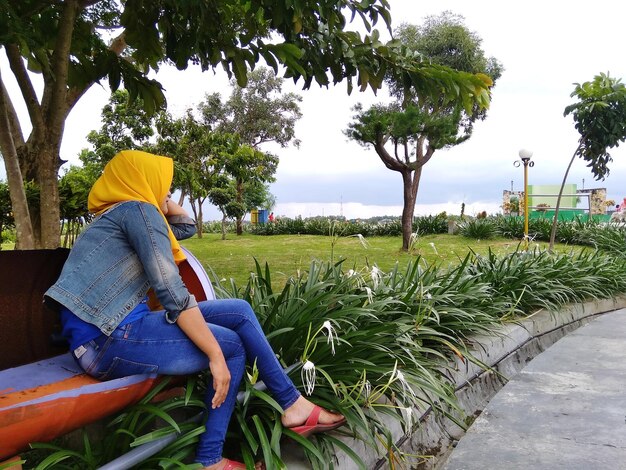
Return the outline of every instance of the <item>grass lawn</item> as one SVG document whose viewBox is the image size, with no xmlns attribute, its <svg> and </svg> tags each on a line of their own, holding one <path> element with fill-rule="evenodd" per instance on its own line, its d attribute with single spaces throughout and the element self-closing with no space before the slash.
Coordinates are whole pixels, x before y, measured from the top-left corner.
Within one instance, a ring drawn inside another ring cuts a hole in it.
<svg viewBox="0 0 626 470">
<path fill-rule="evenodd" d="M 498 254 L 514 251 L 518 245 L 518 241 L 503 238 L 488 240 L 474 240 L 455 235 L 432 235 L 420 237 L 411 254 L 400 252 L 401 237 L 373 237 L 367 239 L 368 248 L 364 248 L 356 237 L 337 238 L 333 249 L 331 236 L 299 235 L 286 235 L 264 236 L 245 234 L 239 237 L 229 233 L 226 240 L 221 240 L 221 234 L 205 234 L 202 239 L 194 238 L 182 242 L 204 265 L 215 273 L 218 279 L 234 279 L 238 285 L 243 285 L 255 269 L 254 258 L 263 266 L 267 262 L 271 269 L 274 288 L 281 288 L 286 280 L 300 269 L 307 270 L 313 259 L 325 261 L 346 259 L 343 266 L 346 270 L 352 268 L 358 270 L 367 266 L 377 265 L 382 271 L 389 271 L 397 262 L 402 266 L 419 254 L 430 263 L 441 263 L 444 267 L 452 263 L 456 263 L 466 255 L 470 249 L 481 254 L 486 254 L 490 246 Z M 556 251 L 580 251 L 583 247 L 563 245 L 556 245 Z M 547 248 L 547 243 L 532 243 L 531 247 Z"/>
<path fill-rule="evenodd" d="M 367 249 L 362 245 L 356 237 L 346 237 L 335 239 L 335 244 L 333 249 L 331 237 L 310 235 L 284 235 L 264 236 L 245 234 L 239 237 L 229 233 L 226 240 L 221 240 L 221 234 L 205 234 L 202 239 L 194 238 L 182 242 L 202 263 L 207 269 L 211 269 L 219 279 L 234 279 L 239 286 L 245 284 L 251 272 L 255 270 L 254 258 L 263 266 L 267 262 L 271 269 L 274 289 L 282 288 L 287 279 L 292 276 L 299 270 L 307 270 L 312 260 L 330 261 L 332 256 L 335 262 L 345 258 L 344 269 L 362 269 L 367 266 L 377 265 L 382 271 L 388 271 L 398 262 L 401 266 L 420 255 L 430 263 L 439 263 L 444 267 L 463 258 L 471 249 L 480 254 L 486 254 L 490 246 L 498 254 L 514 251 L 517 248 L 519 241 L 501 238 L 489 240 L 476 240 L 448 234 L 423 236 L 419 238 L 410 254 L 400 251 L 401 237 L 377 237 L 367 238 Z M 581 251 L 583 247 L 556 244 L 556 251 Z M 531 247 L 547 248 L 547 242 L 536 243 L 532 242 Z M 13 243 L 2 243 L 2 250 L 13 250 Z"/>
</svg>

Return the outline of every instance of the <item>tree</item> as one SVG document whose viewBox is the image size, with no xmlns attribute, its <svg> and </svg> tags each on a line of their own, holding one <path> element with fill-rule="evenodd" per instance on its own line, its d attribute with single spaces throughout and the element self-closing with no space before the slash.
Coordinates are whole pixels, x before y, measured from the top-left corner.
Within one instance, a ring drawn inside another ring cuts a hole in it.
<svg viewBox="0 0 626 470">
<path fill-rule="evenodd" d="M 239 135 L 242 142 L 257 149 L 264 144 L 272 142 L 276 143 L 282 147 L 286 147 L 292 142 L 297 148 L 301 142 L 295 138 L 295 124 L 302 116 L 299 105 L 302 100 L 301 96 L 294 93 L 282 93 L 283 79 L 277 76 L 271 69 L 261 67 L 249 73 L 248 81 L 245 88 L 238 85 L 236 81 L 231 81 L 232 92 L 227 101 L 223 102 L 219 93 L 208 95 L 205 101 L 198 105 L 205 123 L 220 131 Z"/>
<path fill-rule="evenodd" d="M 160 84 L 147 76 L 162 63 L 174 63 L 181 71 L 193 62 L 206 71 L 220 66 L 242 86 L 246 84 L 248 73 L 260 60 L 307 88 L 315 81 L 322 86 L 346 80 L 349 92 L 356 83 L 361 88 L 379 89 L 389 68 L 397 68 L 406 83 L 412 83 L 421 94 L 443 94 L 450 99 L 462 98 L 469 103 L 488 104 L 487 86 L 479 77 L 460 73 L 417 60 L 398 43 L 383 44 L 373 26 L 381 18 L 388 28 L 391 21 L 387 0 L 333 0 L 322 2 L 318 0 L 269 0 L 261 2 L 241 2 L 237 0 L 185 2 L 177 0 L 130 0 L 120 3 L 110 0 L 68 0 L 61 2 L 38 0 L 0 0 L 0 40 L 28 111 L 29 124 L 21 122 L 0 74 L 0 148 L 6 168 L 16 220 L 17 231 L 24 248 L 36 246 L 54 247 L 59 245 L 59 217 L 58 170 L 62 162 L 59 152 L 67 117 L 77 102 L 94 84 L 106 79 L 113 92 L 123 83 L 132 100 L 140 96 L 148 113 L 165 108 L 165 98 Z M 41 187 L 39 208 L 28 207 L 22 181 L 34 180 Z M 368 32 L 364 35 L 347 29 L 350 17 L 358 17 Z M 31 73 L 43 76 L 43 90 L 38 95 Z M 23 131 L 32 129 L 27 137 Z"/>
<path fill-rule="evenodd" d="M 272 70 L 265 68 L 260 68 L 250 73 L 247 88 L 241 88 L 235 81 L 231 82 L 233 90 L 228 100 L 223 103 L 220 95 L 216 93 L 207 96 L 205 101 L 198 106 L 206 125 L 211 126 L 217 131 L 239 135 L 242 143 L 250 147 L 253 151 L 247 153 L 245 158 L 238 158 L 238 163 L 247 165 L 247 169 L 235 169 L 231 164 L 229 173 L 238 179 L 236 186 L 237 200 L 241 204 L 246 198 L 246 189 L 251 188 L 250 183 L 253 179 L 260 183 L 273 181 L 273 175 L 277 168 L 278 158 L 261 151 L 263 144 L 274 143 L 284 148 L 292 143 L 297 147 L 300 143 L 295 136 L 295 124 L 302 117 L 298 103 L 303 99 L 298 95 L 293 93 L 282 94 L 283 79 L 276 76 Z M 242 235 L 242 221 L 245 211 L 236 220 L 237 234 Z"/>
<path fill-rule="evenodd" d="M 181 203 L 185 196 L 188 196 L 197 225 L 197 236 L 202 239 L 203 229 L 203 205 L 209 196 L 211 189 L 216 185 L 220 186 L 222 180 L 218 178 L 224 173 L 225 163 L 229 156 L 235 154 L 239 146 L 239 137 L 226 133 L 214 132 L 207 126 L 197 121 L 190 109 L 183 118 L 177 119 L 172 118 L 168 113 L 162 113 L 157 122 L 157 129 L 159 133 L 155 148 L 157 152 L 174 158 L 175 170 L 173 189 L 181 189 Z"/>
<path fill-rule="evenodd" d="M 269 184 L 258 181 L 249 183 L 244 192 L 244 203 L 246 208 L 246 212 L 249 212 L 254 209 L 259 208 L 270 210 L 276 205 L 276 197 L 271 193 Z"/>
<path fill-rule="evenodd" d="M 72 245 L 82 229 L 85 223 L 89 222 L 92 216 L 88 209 L 88 196 L 97 176 L 92 172 L 87 169 L 75 166 L 71 166 L 64 174 L 59 181 L 60 207 L 60 215 L 62 223 L 61 230 L 63 237 L 63 246 L 68 247 Z"/>
<path fill-rule="evenodd" d="M 93 151 L 88 150 L 81 152 L 80 159 L 83 165 L 91 165 L 94 171 L 99 174 L 107 163 L 119 152 L 123 150 L 139 150 L 150 151 L 152 147 L 150 140 L 154 135 L 154 115 L 150 115 L 145 111 L 142 99 L 131 100 L 127 90 L 117 90 L 110 96 L 109 101 L 101 110 L 102 125 L 99 131 L 93 130 L 87 135 L 87 140 L 93 147 Z"/>
<path fill-rule="evenodd" d="M 593 80 L 579 84 L 575 84 L 575 88 L 570 97 L 577 97 L 579 101 L 566 107 L 564 111 L 564 116 L 572 115 L 576 129 L 580 135 L 577 147 L 573 154 L 565 173 L 557 200 L 550 238 L 549 251 L 553 250 L 561 198 L 568 174 L 576 157 L 580 157 L 585 160 L 596 180 L 604 179 L 609 173 L 608 164 L 613 160 L 608 150 L 615 147 L 626 140 L 626 88 L 620 79 L 611 78 L 609 74 L 599 73 Z"/>
<path fill-rule="evenodd" d="M 402 249 L 408 251 L 410 244 L 414 211 L 423 168 L 432 157 L 436 150 L 457 145 L 470 138 L 474 123 L 487 117 L 485 108 L 460 96 L 455 100 L 448 100 L 445 95 L 436 96 L 420 94 L 419 89 L 409 86 L 404 77 L 390 70 L 385 78 L 394 102 L 388 105 L 377 104 L 366 110 L 359 105 L 354 108 L 355 114 L 345 133 L 350 138 L 367 147 L 372 146 L 387 168 L 400 173 L 403 180 Z M 443 15 L 428 18 L 422 27 L 404 24 L 395 32 L 396 38 L 416 54 L 435 64 L 475 74 L 483 79 L 485 87 L 492 87 L 502 72 L 502 68 L 495 58 L 486 58 L 480 46 L 482 40 L 464 25 L 462 17 L 444 11 Z"/>
<path fill-rule="evenodd" d="M 236 202 L 241 206 L 247 209 L 245 199 L 246 188 L 253 187 L 264 183 L 273 182 L 279 159 L 274 155 L 270 153 L 258 150 L 249 145 L 241 144 L 234 154 L 227 156 L 224 166 L 225 172 L 233 177 L 235 182 L 236 198 Z M 237 235 L 241 235 L 242 231 L 242 221 L 245 211 L 237 217 Z"/>
<path fill-rule="evenodd" d="M 219 209 L 222 214 L 222 240 L 226 240 L 226 223 L 229 218 L 236 219 L 243 216 L 247 210 L 243 202 L 237 202 L 237 195 L 236 186 L 234 180 L 225 175 L 221 174 L 216 178 L 215 183 L 209 191 L 209 200 Z"/>
</svg>

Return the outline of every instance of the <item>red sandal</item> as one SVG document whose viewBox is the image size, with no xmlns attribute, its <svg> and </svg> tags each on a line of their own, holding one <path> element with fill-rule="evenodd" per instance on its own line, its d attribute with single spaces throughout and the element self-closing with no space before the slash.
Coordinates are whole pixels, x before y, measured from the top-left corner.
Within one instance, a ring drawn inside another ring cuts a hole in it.
<svg viewBox="0 0 626 470">
<path fill-rule="evenodd" d="M 328 424 L 323 424 L 319 423 L 319 416 L 323 410 L 320 406 L 316 405 L 315 406 L 304 424 L 288 428 L 292 431 L 301 435 L 304 437 L 308 437 L 313 434 L 330 431 L 338 428 L 346 423 L 345 417 L 336 422 Z"/>
<path fill-rule="evenodd" d="M 223 470 L 229 470 L 246 469 L 246 465 L 240 462 L 235 461 L 228 459 L 223 459 L 226 460 L 226 464 L 223 468 Z"/>
</svg>

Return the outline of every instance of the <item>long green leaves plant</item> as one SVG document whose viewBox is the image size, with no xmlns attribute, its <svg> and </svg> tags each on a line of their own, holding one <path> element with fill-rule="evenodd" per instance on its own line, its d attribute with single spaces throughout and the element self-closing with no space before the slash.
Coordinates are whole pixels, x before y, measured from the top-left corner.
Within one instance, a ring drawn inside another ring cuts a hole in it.
<svg viewBox="0 0 626 470">
<path fill-rule="evenodd" d="M 334 263 L 313 261 L 307 270 L 296 272 L 280 290 L 274 291 L 270 266 L 258 264 L 246 284 L 239 287 L 235 281 L 215 284 L 218 297 L 240 297 L 251 303 L 274 350 L 285 367 L 295 365 L 289 374 L 298 388 L 315 402 L 345 415 L 348 423 L 339 433 L 353 436 L 391 462 L 402 460 L 402 452 L 396 448 L 392 422 L 399 422 L 406 433 L 410 433 L 421 415 L 429 410 L 460 423 L 451 374 L 455 361 L 474 361 L 468 349 L 475 334 L 497 334 L 497 327 L 505 320 L 516 319 L 542 308 L 554 311 L 566 303 L 613 297 L 626 291 L 626 259 L 594 251 L 560 254 L 534 250 L 499 256 L 490 251 L 485 255 L 470 253 L 453 266 L 445 268 L 417 257 L 405 267 L 383 272 L 375 265 L 348 268 L 343 261 Z M 301 448 L 313 468 L 326 469 L 336 466 L 335 453 L 341 450 L 362 469 L 367 464 L 337 434 L 319 435 L 309 441 L 280 425 L 281 408 L 267 392 L 254 387 L 259 377 L 254 365 L 250 365 L 243 389 L 243 398 L 236 410 L 227 439 L 230 455 L 239 455 L 249 466 L 261 458 L 268 468 L 285 468 L 281 447 L 282 439 L 289 438 Z M 117 442 L 105 451 L 84 448 L 84 460 L 102 454 L 108 458 L 142 442 L 148 442 L 164 432 L 176 431 L 176 423 L 168 420 L 169 404 L 160 408 L 143 401 L 139 406 L 115 418 Z M 198 424 L 184 428 L 179 424 L 182 437 L 168 449 L 151 459 L 144 468 L 169 467 L 188 458 L 195 437 L 203 428 Z M 203 381 L 199 381 L 192 394 L 172 407 L 188 404 L 200 396 Z M 160 415 L 167 431 L 155 432 L 149 427 Z M 56 453 L 59 465 L 72 457 Z"/>
</svg>

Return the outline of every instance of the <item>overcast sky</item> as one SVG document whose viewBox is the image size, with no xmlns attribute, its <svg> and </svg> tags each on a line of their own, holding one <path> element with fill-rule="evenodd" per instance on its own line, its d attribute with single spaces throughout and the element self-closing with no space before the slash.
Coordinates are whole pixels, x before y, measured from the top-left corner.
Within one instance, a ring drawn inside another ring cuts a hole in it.
<svg viewBox="0 0 626 470">
<path fill-rule="evenodd" d="M 452 149 L 437 151 L 423 171 L 415 214 L 437 213 L 443 210 L 458 214 L 464 201 L 470 214 L 485 210 L 491 213 L 499 211 L 503 189 L 521 190 L 523 185 L 522 169 L 512 166 L 521 148 L 532 150 L 535 165 L 528 174 L 530 184 L 559 184 L 579 138 L 570 117 L 563 117 L 563 109 L 575 100 L 569 96 L 576 82 L 588 81 L 602 71 L 619 78 L 626 76 L 623 48 L 623 19 L 626 15 L 626 4 L 613 0 L 597 0 L 593 3 L 529 0 L 525 2 L 470 2 L 466 0 L 389 0 L 394 26 L 404 22 L 420 24 L 425 17 L 449 10 L 465 17 L 465 24 L 483 39 L 483 48 L 487 56 L 495 56 L 506 69 L 492 92 L 492 103 L 486 120 L 477 124 L 470 140 Z M 288 81 L 284 91 L 295 91 L 303 97 L 302 108 L 303 116 L 295 130 L 302 143 L 300 148 L 273 149 L 280 157 L 276 183 L 271 188 L 277 198 L 276 215 L 344 215 L 350 218 L 400 214 L 402 203 L 402 182 L 399 174 L 386 169 L 374 151 L 348 141 L 343 133 L 352 116 L 351 109 L 358 101 L 366 105 L 384 101 L 386 94 L 355 91 L 348 97 L 344 83 L 330 88 L 304 90 Z M 157 77 L 165 87 L 170 111 L 176 116 L 201 101 L 207 92 L 220 91 L 225 98 L 230 92 L 225 75 L 191 69 L 183 72 L 163 68 Z M 87 145 L 85 137 L 89 130 L 100 128 L 100 110 L 107 101 L 109 91 L 97 86 L 91 89 L 73 111 L 66 125 L 61 155 L 76 164 L 78 151 Z M 606 180 L 597 182 L 581 160 L 574 162 L 568 181 L 584 188 L 607 187 L 609 198 L 621 201 L 626 195 L 626 157 L 624 148 L 612 150 L 611 174 Z M 217 211 L 209 211 L 209 218 L 217 218 Z"/>
</svg>

